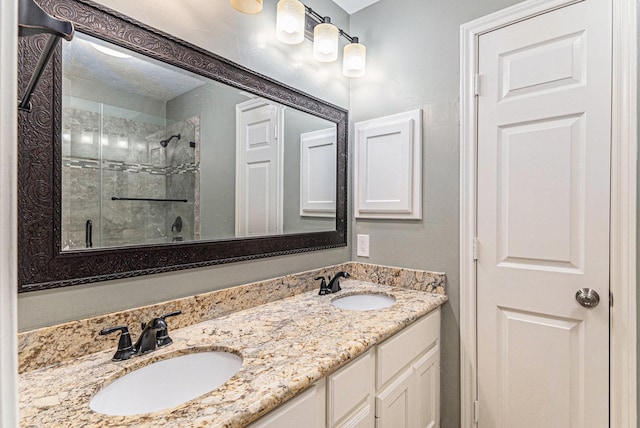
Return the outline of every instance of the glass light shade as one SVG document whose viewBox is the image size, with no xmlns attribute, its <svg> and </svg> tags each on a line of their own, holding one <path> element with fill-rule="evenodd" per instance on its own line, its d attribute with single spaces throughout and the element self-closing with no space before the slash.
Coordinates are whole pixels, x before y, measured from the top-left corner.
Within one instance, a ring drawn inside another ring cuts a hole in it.
<svg viewBox="0 0 640 428">
<path fill-rule="evenodd" d="M 280 0 L 277 5 L 276 32 L 276 38 L 284 43 L 291 44 L 297 44 L 302 43 L 304 39 L 305 23 L 305 6 L 298 0 Z"/>
<path fill-rule="evenodd" d="M 230 3 L 233 8 L 241 12 L 251 14 L 258 13 L 262 11 L 263 4 L 263 0 L 230 0 Z"/>
<path fill-rule="evenodd" d="M 360 77 L 365 74 L 366 58 L 366 47 L 356 41 L 352 42 L 344 47 L 343 58 L 343 74 L 348 77 Z"/>
<path fill-rule="evenodd" d="M 322 23 L 315 26 L 314 31 L 314 36 L 313 55 L 316 60 L 322 62 L 331 62 L 336 60 L 338 56 L 338 44 L 339 32 L 338 28 L 330 23 L 330 21 L 325 18 L 325 23 Z"/>
</svg>

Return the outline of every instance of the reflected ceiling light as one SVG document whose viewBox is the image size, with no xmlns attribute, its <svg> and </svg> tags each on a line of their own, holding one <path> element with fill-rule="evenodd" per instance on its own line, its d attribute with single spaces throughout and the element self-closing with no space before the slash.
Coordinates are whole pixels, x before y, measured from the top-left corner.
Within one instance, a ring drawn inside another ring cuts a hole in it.
<svg viewBox="0 0 640 428">
<path fill-rule="evenodd" d="M 360 77 L 364 75 L 366 63 L 366 47 L 359 43 L 358 37 L 353 37 L 350 44 L 348 44 L 344 47 L 343 58 L 343 74 L 348 77 Z"/>
<path fill-rule="evenodd" d="M 322 62 L 332 62 L 336 60 L 338 56 L 339 29 L 331 23 L 331 19 L 328 17 L 324 17 L 322 23 L 316 25 L 314 29 L 314 34 L 313 55 L 316 60 Z"/>
<path fill-rule="evenodd" d="M 89 42 L 93 48 L 94 47 L 97 50 L 103 53 L 113 57 L 126 59 L 127 58 L 132 58 L 132 56 L 124 53 L 104 46 L 93 42 Z"/>
<path fill-rule="evenodd" d="M 304 41 L 305 23 L 305 5 L 298 0 L 280 0 L 277 5 L 276 30 L 276 35 L 277 39 L 284 43 L 291 44 L 298 44 Z"/>
<path fill-rule="evenodd" d="M 233 8 L 239 11 L 244 13 L 253 14 L 258 13 L 262 11 L 263 4 L 263 0 L 230 0 L 230 3 Z"/>
</svg>

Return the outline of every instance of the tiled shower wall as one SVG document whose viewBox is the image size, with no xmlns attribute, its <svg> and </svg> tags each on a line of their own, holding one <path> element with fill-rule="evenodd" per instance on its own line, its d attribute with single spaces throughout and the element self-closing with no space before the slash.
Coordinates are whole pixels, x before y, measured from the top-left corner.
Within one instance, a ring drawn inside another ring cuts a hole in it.
<svg viewBox="0 0 640 428">
<path fill-rule="evenodd" d="M 86 220 L 92 221 L 92 242 L 94 247 L 170 242 L 174 239 L 194 239 L 194 193 L 195 176 L 198 166 L 195 161 L 195 149 L 188 144 L 195 141 L 195 121 L 176 122 L 167 127 L 165 118 L 153 117 L 95 103 L 82 103 L 84 108 L 63 107 L 63 193 L 62 232 L 63 248 L 86 248 Z M 115 198 L 187 199 L 188 203 L 111 200 Z M 158 142 L 175 133 L 181 133 L 181 140 L 173 139 L 165 149 Z M 171 229 L 178 215 L 183 219 L 183 227 L 181 233 Z"/>
</svg>

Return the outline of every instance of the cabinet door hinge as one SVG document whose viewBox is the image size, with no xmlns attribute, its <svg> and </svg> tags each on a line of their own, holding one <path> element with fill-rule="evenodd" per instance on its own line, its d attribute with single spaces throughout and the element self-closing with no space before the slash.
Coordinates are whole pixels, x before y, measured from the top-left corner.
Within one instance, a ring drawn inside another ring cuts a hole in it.
<svg viewBox="0 0 640 428">
<path fill-rule="evenodd" d="M 479 422 L 479 401 L 474 401 L 474 422 L 477 423 Z"/>
<path fill-rule="evenodd" d="M 474 95 L 476 96 L 480 96 L 481 79 L 481 75 L 480 74 L 476 74 L 474 77 Z"/>
<path fill-rule="evenodd" d="M 475 238 L 473 240 L 473 260 L 478 260 L 478 240 L 479 239 Z"/>
</svg>

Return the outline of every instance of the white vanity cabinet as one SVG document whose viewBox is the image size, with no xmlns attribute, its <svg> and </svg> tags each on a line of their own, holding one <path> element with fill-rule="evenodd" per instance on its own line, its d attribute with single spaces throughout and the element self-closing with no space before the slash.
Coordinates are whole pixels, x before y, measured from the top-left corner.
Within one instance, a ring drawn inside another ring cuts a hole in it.
<svg viewBox="0 0 640 428">
<path fill-rule="evenodd" d="M 322 379 L 303 392 L 250 425 L 249 428 L 299 428 L 303 426 L 310 428 L 326 428 L 326 383 L 325 379 Z"/>
<path fill-rule="evenodd" d="M 439 346 L 440 312 L 439 308 L 380 344 L 370 349 L 356 359 L 315 384 L 304 392 L 251 425 L 250 428 L 312 428 L 316 427 L 341 428 L 439 428 L 439 386 L 440 377 L 439 368 L 440 350 Z"/>
<path fill-rule="evenodd" d="M 327 377 L 327 426 L 331 428 L 345 427 L 354 428 L 372 428 L 375 422 L 375 349 L 372 348 L 358 358 Z"/>
<path fill-rule="evenodd" d="M 376 349 L 376 428 L 432 428 L 439 427 L 439 348 L 440 310 L 438 309 L 381 344 Z"/>
</svg>

